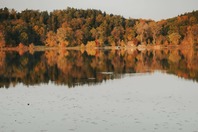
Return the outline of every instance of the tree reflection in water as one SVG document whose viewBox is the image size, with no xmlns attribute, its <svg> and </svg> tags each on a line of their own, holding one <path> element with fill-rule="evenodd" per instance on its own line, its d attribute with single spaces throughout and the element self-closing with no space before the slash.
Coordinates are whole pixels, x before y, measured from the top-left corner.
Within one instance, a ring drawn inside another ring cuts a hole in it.
<svg viewBox="0 0 198 132">
<path fill-rule="evenodd" d="M 50 81 L 58 85 L 68 85 L 68 87 L 73 87 L 78 85 L 89 84 L 97 84 L 103 81 L 116 78 L 121 78 L 123 74 L 130 73 L 141 73 L 152 72 L 157 70 L 178 76 L 187 79 L 198 81 L 198 53 L 196 49 L 180 49 L 146 50 L 140 51 L 135 49 L 103 50 L 91 49 L 93 50 L 60 50 L 51 50 L 43 52 L 34 52 L 33 54 L 27 53 L 27 52 L 21 55 L 17 52 L 8 52 L 0 51 L 0 87 L 4 87 L 9 88 L 10 84 L 15 86 L 18 83 L 22 83 L 27 86 L 32 85 L 37 85 L 43 83 L 49 83 Z"/>
</svg>

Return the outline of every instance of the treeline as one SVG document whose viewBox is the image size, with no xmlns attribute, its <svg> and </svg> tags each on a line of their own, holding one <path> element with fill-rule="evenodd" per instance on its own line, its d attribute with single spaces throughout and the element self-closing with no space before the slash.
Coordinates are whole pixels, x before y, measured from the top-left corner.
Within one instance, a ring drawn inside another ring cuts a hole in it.
<svg viewBox="0 0 198 132">
<path fill-rule="evenodd" d="M 107 14 L 99 10 L 95 10 L 91 9 L 85 10 L 80 9 L 68 8 L 64 10 L 56 10 L 50 13 L 46 11 L 32 10 L 25 10 L 21 12 L 17 12 L 13 9 L 3 8 L 5 9 L 0 9 L 0 47 L 15 47 L 21 44 L 28 46 L 33 44 L 35 45 L 58 46 L 80 46 L 84 45 L 103 46 L 123 46 L 130 45 L 128 46 L 147 45 L 178 45 L 176 44 L 195 46 L 193 45 L 198 45 L 198 11 L 194 11 L 190 13 L 187 13 L 171 19 L 163 20 L 156 22 L 152 20 L 134 19 L 127 19 L 121 16 L 111 14 Z"/>
</svg>

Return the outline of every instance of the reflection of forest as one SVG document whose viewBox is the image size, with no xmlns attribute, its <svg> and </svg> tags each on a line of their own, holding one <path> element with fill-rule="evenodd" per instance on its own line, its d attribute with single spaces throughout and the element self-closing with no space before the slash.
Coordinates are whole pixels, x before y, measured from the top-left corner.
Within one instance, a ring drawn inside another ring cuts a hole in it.
<svg viewBox="0 0 198 132">
<path fill-rule="evenodd" d="M 51 81 L 58 85 L 67 85 L 70 87 L 83 84 L 96 84 L 108 79 L 119 78 L 121 74 L 128 73 L 139 73 L 152 72 L 158 70 L 179 76 L 184 78 L 193 80 L 198 81 L 198 53 L 196 49 L 188 49 L 172 50 L 168 49 L 158 50 L 147 50 L 141 51 L 130 49 L 126 50 L 89 50 L 85 51 L 81 50 L 57 50 L 41 52 L 36 52 L 33 54 L 26 53 L 22 55 L 16 52 L 0 52 L 0 87 L 8 87 L 11 85 L 15 85 L 18 83 L 22 83 L 26 85 L 33 85 L 43 83 L 47 83 Z"/>
</svg>

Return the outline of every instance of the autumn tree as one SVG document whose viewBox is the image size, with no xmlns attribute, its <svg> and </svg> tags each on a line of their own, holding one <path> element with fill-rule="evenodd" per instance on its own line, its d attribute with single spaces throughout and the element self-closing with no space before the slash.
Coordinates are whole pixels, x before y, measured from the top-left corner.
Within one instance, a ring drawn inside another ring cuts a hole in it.
<svg viewBox="0 0 198 132">
<path fill-rule="evenodd" d="M 0 31 L 0 48 L 4 47 L 5 45 L 5 41 L 3 33 Z"/>
<path fill-rule="evenodd" d="M 135 38 L 135 34 L 136 34 L 134 29 L 130 27 L 127 27 L 125 31 L 124 37 L 125 41 L 130 41 Z"/>
<path fill-rule="evenodd" d="M 107 29 L 108 31 L 108 25 L 106 21 L 104 21 L 100 26 L 96 28 L 97 36 L 98 34 L 97 38 L 100 44 L 100 46 L 104 45 L 107 39 L 107 31 L 108 33 Z"/>
<path fill-rule="evenodd" d="M 160 24 L 159 26 L 158 24 L 159 23 L 157 23 L 153 21 L 149 23 L 150 30 L 152 34 L 153 42 L 153 44 L 156 44 L 156 40 L 160 32 L 161 28 Z"/>
<path fill-rule="evenodd" d="M 140 41 L 141 45 L 146 39 L 146 38 L 148 31 L 149 27 L 147 23 L 145 22 L 147 21 L 141 20 L 140 22 L 136 22 L 135 28 L 138 35 L 137 37 Z"/>
<path fill-rule="evenodd" d="M 66 28 L 65 28 L 62 27 L 58 29 L 56 35 L 57 41 L 59 45 L 63 46 L 67 46 L 68 45 L 67 36 L 66 37 L 67 33 Z"/>
<path fill-rule="evenodd" d="M 98 29 L 92 28 L 90 31 L 93 38 L 96 40 L 98 39 L 99 34 L 97 30 Z"/>
<path fill-rule="evenodd" d="M 112 30 L 111 34 L 115 43 L 120 43 L 120 42 L 123 38 L 124 29 L 121 27 L 116 27 Z"/>
<path fill-rule="evenodd" d="M 47 34 L 46 41 L 45 45 L 47 46 L 54 47 L 52 46 L 57 46 L 57 44 L 58 44 L 56 35 L 53 31 L 49 31 Z"/>
<path fill-rule="evenodd" d="M 172 33 L 168 36 L 170 43 L 175 45 L 179 44 L 181 36 L 179 33 Z"/>
<path fill-rule="evenodd" d="M 79 29 L 80 30 L 76 30 L 75 33 L 76 43 L 79 45 L 83 43 L 83 39 L 84 35 L 83 31 Z"/>
</svg>

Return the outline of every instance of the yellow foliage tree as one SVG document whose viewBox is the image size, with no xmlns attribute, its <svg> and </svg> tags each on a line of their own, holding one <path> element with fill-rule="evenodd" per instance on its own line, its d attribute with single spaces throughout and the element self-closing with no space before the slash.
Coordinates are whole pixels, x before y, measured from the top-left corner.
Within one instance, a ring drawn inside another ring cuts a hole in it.
<svg viewBox="0 0 198 132">
<path fill-rule="evenodd" d="M 54 46 L 57 46 L 57 39 L 56 34 L 52 31 L 51 31 L 47 33 L 46 44 L 44 45 L 52 47 Z"/>
<path fill-rule="evenodd" d="M 179 43 L 181 36 L 179 33 L 171 33 L 168 37 L 171 44 L 175 44 L 175 45 L 179 44 Z"/>
</svg>

